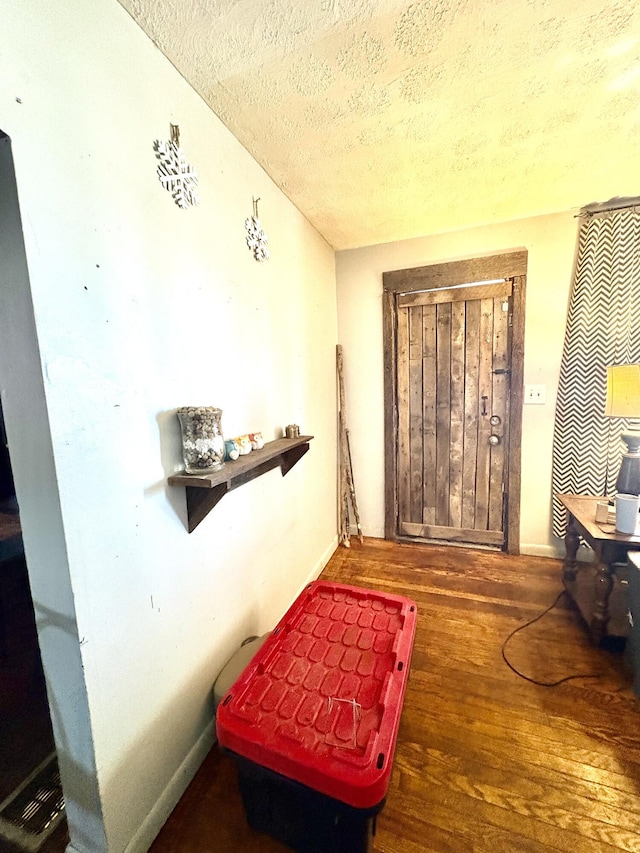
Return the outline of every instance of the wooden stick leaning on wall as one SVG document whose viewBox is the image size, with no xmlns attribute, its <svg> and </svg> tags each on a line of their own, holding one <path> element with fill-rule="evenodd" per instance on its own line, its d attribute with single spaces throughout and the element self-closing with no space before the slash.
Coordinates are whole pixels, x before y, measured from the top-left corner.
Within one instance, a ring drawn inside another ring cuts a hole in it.
<svg viewBox="0 0 640 853">
<path fill-rule="evenodd" d="M 342 403 L 344 399 L 344 392 L 341 377 L 341 354 L 338 354 L 337 364 L 338 368 L 339 403 L 338 422 L 338 460 L 340 491 L 340 525 L 339 540 L 346 548 L 350 547 L 350 522 L 349 499 L 349 489 L 347 471 L 345 462 L 347 453 L 346 435 L 344 425 Z"/>
<path fill-rule="evenodd" d="M 339 412 L 339 436 L 338 457 L 339 473 L 340 495 L 340 522 L 339 541 L 346 547 L 350 547 L 350 532 L 349 495 L 346 474 L 342 460 L 345 454 L 344 439 L 344 431 L 342 425 L 342 416 Z"/>
<path fill-rule="evenodd" d="M 360 542 L 364 542 L 357 503 L 350 450 L 349 431 L 347 425 L 344 386 L 343 359 L 342 345 L 336 345 L 336 358 L 339 400 L 339 468 L 341 503 L 341 522 L 340 539 L 346 547 L 350 547 L 349 518 L 349 499 L 351 504 Z"/>
</svg>

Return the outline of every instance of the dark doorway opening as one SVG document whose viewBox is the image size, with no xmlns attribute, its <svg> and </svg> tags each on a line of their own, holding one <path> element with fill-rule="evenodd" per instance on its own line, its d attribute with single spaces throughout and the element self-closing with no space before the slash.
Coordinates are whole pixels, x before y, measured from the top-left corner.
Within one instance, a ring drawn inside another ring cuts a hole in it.
<svg viewBox="0 0 640 853">
<path fill-rule="evenodd" d="M 38 642 L 34 610 L 22 540 L 19 511 L 15 491 L 0 400 L 0 820 L 4 812 L 2 806 L 7 803 L 7 813 L 14 811 L 8 804 L 41 767 L 55 762 L 55 748 L 44 676 Z M 63 851 L 68 840 L 66 827 L 63 822 L 52 834 L 41 832 L 45 837 L 38 849 L 44 853 Z M 0 853 L 28 849 L 17 843 L 22 831 L 18 820 L 15 844 L 0 832 Z"/>
</svg>

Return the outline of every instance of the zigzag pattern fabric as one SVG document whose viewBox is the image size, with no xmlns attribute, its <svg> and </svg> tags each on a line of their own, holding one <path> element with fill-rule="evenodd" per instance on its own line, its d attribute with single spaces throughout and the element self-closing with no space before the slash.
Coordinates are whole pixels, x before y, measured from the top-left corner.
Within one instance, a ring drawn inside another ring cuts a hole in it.
<svg viewBox="0 0 640 853">
<path fill-rule="evenodd" d="M 640 211 L 633 207 L 591 216 L 581 224 L 578 239 L 578 249 L 566 328 L 554 425 L 552 481 L 553 497 L 553 534 L 562 538 L 566 530 L 566 512 L 554 496 L 559 493 L 613 496 L 624 445 L 620 435 L 632 425 L 630 420 L 605 417 L 606 366 L 640 362 Z"/>
</svg>

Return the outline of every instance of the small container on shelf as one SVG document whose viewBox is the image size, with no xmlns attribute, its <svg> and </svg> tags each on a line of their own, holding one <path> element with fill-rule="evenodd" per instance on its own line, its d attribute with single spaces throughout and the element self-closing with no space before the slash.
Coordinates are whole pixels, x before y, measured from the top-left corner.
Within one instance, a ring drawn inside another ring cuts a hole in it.
<svg viewBox="0 0 640 853">
<path fill-rule="evenodd" d="M 245 456 L 251 453 L 252 449 L 252 446 L 250 438 L 248 434 L 244 434 L 235 438 L 235 440 L 239 448 L 239 456 Z"/>
<path fill-rule="evenodd" d="M 239 458 L 240 452 L 240 448 L 235 438 L 230 440 L 225 440 L 225 447 L 226 451 L 225 458 L 226 460 L 235 461 Z"/>
<path fill-rule="evenodd" d="M 255 432 L 249 434 L 249 439 L 251 443 L 252 450 L 259 450 L 264 448 L 265 442 L 261 432 Z"/>
<path fill-rule="evenodd" d="M 184 407 L 177 410 L 177 414 L 181 427 L 183 456 L 186 474 L 207 474 L 219 470 L 224 466 L 225 450 L 225 444 L 221 426 L 222 409 L 202 406 L 200 407 Z"/>
</svg>

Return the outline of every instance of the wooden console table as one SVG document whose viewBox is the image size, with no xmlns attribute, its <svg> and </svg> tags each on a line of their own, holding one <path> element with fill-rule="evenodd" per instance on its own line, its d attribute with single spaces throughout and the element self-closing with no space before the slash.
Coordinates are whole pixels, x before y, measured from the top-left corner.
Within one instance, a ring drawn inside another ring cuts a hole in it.
<svg viewBox="0 0 640 853">
<path fill-rule="evenodd" d="M 628 583 L 626 577 L 627 553 L 632 550 L 640 550 L 640 529 L 633 535 L 627 535 L 617 532 L 613 523 L 599 523 L 595 521 L 596 502 L 608 499 L 601 497 L 573 495 L 556 495 L 568 511 L 568 525 L 565 538 L 566 552 L 563 568 L 563 583 L 587 624 L 593 642 L 599 644 L 607 637 L 626 637 L 628 632 Z M 578 563 L 576 557 L 581 537 L 592 548 L 596 556 L 596 563 Z"/>
</svg>

